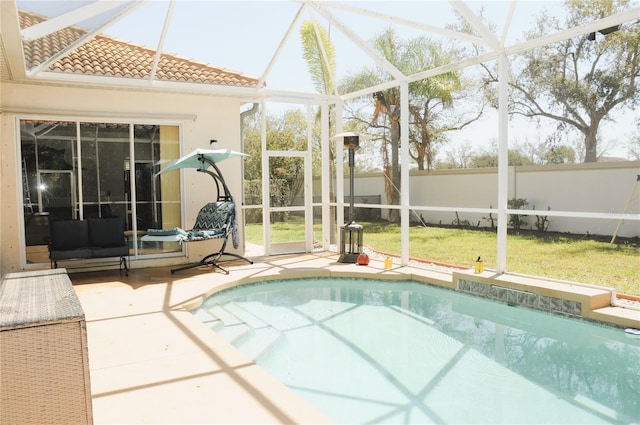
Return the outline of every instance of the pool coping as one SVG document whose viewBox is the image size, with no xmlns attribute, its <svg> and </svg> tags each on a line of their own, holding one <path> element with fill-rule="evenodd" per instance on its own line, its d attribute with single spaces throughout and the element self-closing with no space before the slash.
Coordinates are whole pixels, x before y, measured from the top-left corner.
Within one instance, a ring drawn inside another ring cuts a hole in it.
<svg viewBox="0 0 640 425">
<path fill-rule="evenodd" d="M 614 305 L 616 294 L 614 289 L 588 284 L 510 273 L 500 273 L 487 269 L 478 274 L 472 269 L 460 269 L 449 272 L 436 269 L 397 265 L 385 270 L 383 261 L 371 260 L 368 266 L 340 263 L 333 267 L 315 267 L 307 265 L 290 268 L 283 264 L 281 270 L 268 270 L 252 275 L 242 277 L 211 289 L 183 306 L 188 310 L 195 309 L 208 297 L 217 292 L 236 286 L 259 283 L 274 280 L 300 278 L 332 277 L 369 278 L 383 280 L 412 280 L 509 304 L 546 312 L 552 314 L 586 320 L 615 327 L 640 329 L 640 310 L 631 307 Z M 474 287 L 466 286 L 464 282 L 472 282 Z M 494 296 L 492 288 L 498 292 Z"/>
</svg>

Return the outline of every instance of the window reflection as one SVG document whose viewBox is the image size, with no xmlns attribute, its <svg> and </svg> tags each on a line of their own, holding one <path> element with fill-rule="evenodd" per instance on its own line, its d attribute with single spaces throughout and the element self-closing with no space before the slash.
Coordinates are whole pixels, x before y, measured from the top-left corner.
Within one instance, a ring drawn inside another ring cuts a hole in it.
<svg viewBox="0 0 640 425">
<path fill-rule="evenodd" d="M 20 120 L 23 199 L 27 263 L 48 262 L 49 222 L 60 219 L 83 219 L 95 217 L 120 217 L 130 242 L 131 255 L 163 254 L 181 251 L 181 246 L 174 242 L 141 243 L 140 238 L 150 228 L 171 228 L 181 226 L 180 189 L 180 173 L 171 173 L 156 177 L 160 164 L 179 157 L 179 127 L 153 124 L 138 124 L 35 120 Z"/>
</svg>

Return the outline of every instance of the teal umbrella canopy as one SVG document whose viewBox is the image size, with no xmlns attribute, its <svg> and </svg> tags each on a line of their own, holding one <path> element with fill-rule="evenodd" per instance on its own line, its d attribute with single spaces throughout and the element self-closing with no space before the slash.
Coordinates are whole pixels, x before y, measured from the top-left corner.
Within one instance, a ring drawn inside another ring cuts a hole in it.
<svg viewBox="0 0 640 425">
<path fill-rule="evenodd" d="M 208 169 L 211 165 L 226 159 L 236 157 L 246 157 L 251 155 L 227 149 L 217 149 L 213 150 L 209 149 L 201 149 L 199 148 L 179 158 L 172 161 L 160 170 L 156 175 L 162 174 L 162 173 L 183 168 L 190 168 L 202 170 Z"/>
</svg>

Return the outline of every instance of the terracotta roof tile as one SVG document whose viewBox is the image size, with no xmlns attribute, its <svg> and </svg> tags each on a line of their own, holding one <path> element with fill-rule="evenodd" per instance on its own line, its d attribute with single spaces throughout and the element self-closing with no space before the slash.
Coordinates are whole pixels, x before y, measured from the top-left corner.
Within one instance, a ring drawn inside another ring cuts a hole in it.
<svg viewBox="0 0 640 425">
<path fill-rule="evenodd" d="M 93 38 L 49 66 L 47 70 L 53 72 L 140 79 L 149 79 L 156 51 L 147 47 L 125 42 L 106 35 L 98 35 Z M 155 79 L 160 81 L 196 83 L 245 87 L 255 87 L 258 82 L 257 78 L 247 76 L 240 73 L 171 54 L 166 53 L 161 55 L 156 72 Z M 27 69 L 33 69 L 87 33 L 87 31 L 76 27 L 69 27 L 36 40 L 24 42 L 25 61 Z M 48 18 L 24 11 L 20 11 L 20 22 L 22 30 L 45 20 Z"/>
</svg>

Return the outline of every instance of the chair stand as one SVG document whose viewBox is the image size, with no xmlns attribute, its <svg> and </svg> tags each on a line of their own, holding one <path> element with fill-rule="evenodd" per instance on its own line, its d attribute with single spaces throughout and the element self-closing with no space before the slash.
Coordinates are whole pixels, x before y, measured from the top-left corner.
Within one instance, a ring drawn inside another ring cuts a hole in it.
<svg viewBox="0 0 640 425">
<path fill-rule="evenodd" d="M 228 275 L 229 271 L 219 265 L 218 262 L 223 255 L 231 256 L 248 262 L 249 264 L 253 264 L 253 261 L 245 257 L 238 254 L 233 253 L 221 252 L 210 254 L 202 258 L 198 263 L 194 263 L 171 270 L 171 274 L 174 274 L 176 272 L 198 267 L 203 266 L 211 266 L 220 270 L 224 273 Z"/>
<path fill-rule="evenodd" d="M 127 259 L 124 255 L 120 257 L 120 261 L 119 270 L 121 274 L 123 269 L 124 269 L 127 277 L 128 275 L 129 277 L 129 268 Z"/>
</svg>

